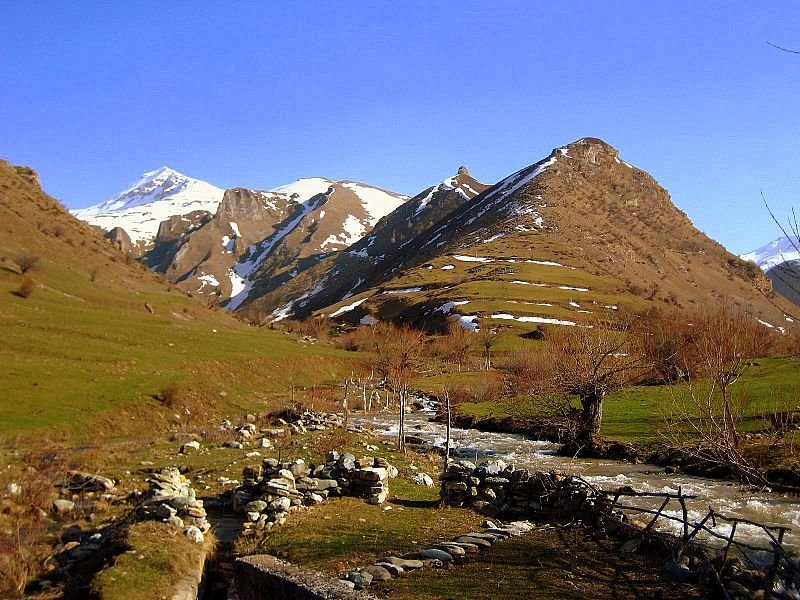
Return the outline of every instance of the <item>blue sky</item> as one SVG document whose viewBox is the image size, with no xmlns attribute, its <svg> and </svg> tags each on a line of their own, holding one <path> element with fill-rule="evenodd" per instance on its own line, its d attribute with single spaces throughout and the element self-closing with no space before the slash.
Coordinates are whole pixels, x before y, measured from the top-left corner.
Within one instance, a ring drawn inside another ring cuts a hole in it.
<svg viewBox="0 0 800 600">
<path fill-rule="evenodd" d="M 360 180 L 412 195 L 467 164 L 475 177 L 490 183 L 547 155 L 552 148 L 586 136 L 600 137 L 621 150 L 621 157 L 653 174 L 700 229 L 738 253 L 760 246 L 779 234 L 760 202 L 762 189 L 776 213 L 785 217 L 799 202 L 800 56 L 779 51 L 766 43 L 800 48 L 800 5 L 796 2 L 417 2 L 19 2 L 0 0 L 0 156 L 16 164 L 29 164 L 39 171 L 45 189 L 72 209 L 92 204 L 114 194 L 146 171 L 165 165 L 223 187 L 270 188 L 308 175 Z"/>
</svg>

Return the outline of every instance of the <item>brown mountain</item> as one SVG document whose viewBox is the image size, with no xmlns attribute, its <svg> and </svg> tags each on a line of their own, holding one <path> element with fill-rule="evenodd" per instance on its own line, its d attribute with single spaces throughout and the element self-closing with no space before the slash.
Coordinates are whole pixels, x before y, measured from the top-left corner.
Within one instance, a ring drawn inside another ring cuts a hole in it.
<svg viewBox="0 0 800 600">
<path fill-rule="evenodd" d="M 784 323 L 785 317 L 767 279 L 758 271 L 697 230 L 650 175 L 622 160 L 617 150 L 599 139 L 585 138 L 553 151 L 548 157 L 508 177 L 416 230 L 408 232 L 398 248 L 391 238 L 396 229 L 377 226 L 371 235 L 338 258 L 308 271 L 308 277 L 280 290 L 280 297 L 269 294 L 255 300 L 244 312 L 252 317 L 269 320 L 293 313 L 299 317 L 314 310 L 356 320 L 368 313 L 374 318 L 423 319 L 458 312 L 467 324 L 477 322 L 528 328 L 540 323 L 576 323 L 593 313 L 623 309 L 639 310 L 661 305 L 689 307 L 711 305 L 723 299 L 753 312 L 755 317 L 771 323 Z M 368 250 L 374 246 L 395 247 L 395 251 L 378 257 Z M 344 256 L 365 255 L 363 264 L 348 264 Z"/>
</svg>

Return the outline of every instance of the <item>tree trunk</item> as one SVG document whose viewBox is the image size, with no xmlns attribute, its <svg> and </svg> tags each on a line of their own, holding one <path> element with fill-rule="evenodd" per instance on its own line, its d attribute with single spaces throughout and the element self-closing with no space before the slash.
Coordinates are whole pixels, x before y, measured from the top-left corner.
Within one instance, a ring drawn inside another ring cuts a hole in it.
<svg viewBox="0 0 800 600">
<path fill-rule="evenodd" d="M 398 439 L 398 448 L 405 454 L 405 437 L 404 433 L 405 417 L 405 404 L 406 400 L 405 395 L 405 389 L 402 387 L 399 391 L 399 401 L 400 409 Z"/>
<path fill-rule="evenodd" d="M 580 445 L 584 446 L 588 449 L 594 447 L 595 438 L 600 432 L 602 417 L 603 402 L 605 394 L 597 391 L 593 391 L 580 397 L 580 401 L 582 406 L 581 422 L 578 427 L 576 442 Z"/>
<path fill-rule="evenodd" d="M 446 415 L 446 441 L 444 459 L 444 465 L 443 472 L 446 472 L 449 461 L 451 433 L 451 410 L 449 393 L 445 392 L 444 396 Z"/>
</svg>

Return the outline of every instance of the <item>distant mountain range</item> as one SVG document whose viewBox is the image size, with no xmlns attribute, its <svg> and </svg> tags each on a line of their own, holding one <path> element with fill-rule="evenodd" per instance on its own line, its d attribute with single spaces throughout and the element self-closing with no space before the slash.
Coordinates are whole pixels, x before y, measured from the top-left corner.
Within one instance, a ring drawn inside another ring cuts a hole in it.
<svg viewBox="0 0 800 600">
<path fill-rule="evenodd" d="M 723 299 L 754 311 L 760 320 L 780 329 L 789 323 L 768 279 L 754 265 L 733 255 L 696 229 L 651 176 L 621 159 L 617 150 L 597 138 L 585 138 L 554 150 L 549 156 L 489 186 L 474 179 L 465 166 L 411 198 L 364 183 L 308 178 L 269 191 L 235 188 L 224 191 L 165 168 L 149 173 L 123 193 L 75 215 L 114 233 L 110 236 L 123 246 L 127 232 L 139 260 L 192 294 L 202 296 L 259 323 L 324 314 L 350 322 L 385 320 L 420 322 L 435 328 L 456 317 L 466 327 L 516 328 L 523 333 L 541 324 L 572 325 L 595 315 L 622 310 L 642 311 L 655 306 L 703 306 Z"/>
<path fill-rule="evenodd" d="M 775 290 L 800 307 L 800 238 L 793 234 L 789 235 L 777 238 L 765 246 L 741 256 L 742 259 L 755 263 L 761 268 L 772 282 Z"/>
</svg>

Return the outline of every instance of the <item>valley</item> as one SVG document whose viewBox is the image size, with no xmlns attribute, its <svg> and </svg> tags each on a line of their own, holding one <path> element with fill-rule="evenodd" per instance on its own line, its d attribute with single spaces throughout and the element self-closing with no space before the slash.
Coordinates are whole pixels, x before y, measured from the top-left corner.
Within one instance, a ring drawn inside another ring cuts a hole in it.
<svg viewBox="0 0 800 600">
<path fill-rule="evenodd" d="M 609 494 L 624 488 L 646 493 L 695 487 L 733 516 L 797 527 L 796 502 L 786 495 L 797 489 L 797 331 L 791 306 L 759 271 L 698 231 L 649 175 L 622 161 L 617 150 L 596 138 L 583 138 L 491 186 L 475 180 L 465 168 L 411 198 L 363 183 L 310 178 L 269 191 L 217 188 L 164 168 L 150 173 L 116 198 L 72 215 L 41 190 L 35 171 L 0 163 L 2 388 L 0 443 L 3 459 L 3 593 L 17 596 L 114 599 L 173 597 L 179 586 L 197 586 L 206 562 L 207 598 L 224 598 L 232 587 L 234 559 L 267 553 L 384 597 L 512 597 L 535 577 L 539 598 L 595 594 L 704 596 L 716 585 L 732 590 L 744 580 L 713 552 L 687 556 L 681 576 L 633 515 L 621 538 L 596 525 L 513 511 L 491 490 L 476 485 L 473 504 L 447 506 L 448 469 L 467 469 L 470 461 L 519 465 L 516 472 L 578 474 Z M 516 530 L 512 540 L 486 533 L 497 546 L 462 558 L 447 540 L 481 528 L 490 533 L 497 521 Z M 567 369 L 572 360 L 582 368 L 593 362 L 603 419 L 590 431 L 591 401 L 575 382 L 586 373 Z M 426 560 L 423 571 L 364 585 L 363 572 L 383 575 L 385 552 L 402 561 Z M 730 370 L 736 373 L 733 402 L 704 386 Z M 112 487 L 103 490 L 71 485 L 72 471 L 106 477 Z M 445 402 L 452 401 L 453 439 L 449 454 L 444 448 Z M 690 430 L 714 421 L 729 404 L 735 407 L 720 430 Z M 711 365 L 708 347 L 739 347 Z M 643 549 L 620 558 L 620 545 L 646 539 Z M 715 434 L 737 440 L 721 448 L 706 446 Z M 725 581 L 717 585 L 700 573 L 712 566 Z M 585 557 L 585 568 L 571 567 L 575 556 Z"/>
</svg>

